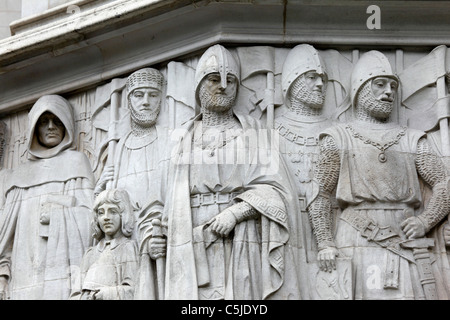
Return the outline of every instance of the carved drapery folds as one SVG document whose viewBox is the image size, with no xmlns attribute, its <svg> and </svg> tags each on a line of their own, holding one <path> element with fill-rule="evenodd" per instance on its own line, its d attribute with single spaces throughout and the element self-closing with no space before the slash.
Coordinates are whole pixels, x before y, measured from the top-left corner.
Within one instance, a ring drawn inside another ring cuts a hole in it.
<svg viewBox="0 0 450 320">
<path fill-rule="evenodd" d="M 79 299 L 347 299 L 450 299 L 450 261 L 447 254 L 448 234 L 450 148 L 449 125 L 450 49 L 442 45 L 414 60 L 408 51 L 393 52 L 323 49 L 300 43 L 290 48 L 270 46 L 212 46 L 201 54 L 142 69 L 74 94 L 44 96 L 28 111 L 4 116 L 0 129 L 1 198 L 0 241 L 0 290 L 4 299 L 72 298 Z M 102 236 L 92 239 L 88 223 Z M 33 242 L 39 244 L 38 252 L 27 252 Z M 46 126 L 47 136 L 39 131 Z M 30 263 L 32 256 L 40 263 Z"/>
</svg>

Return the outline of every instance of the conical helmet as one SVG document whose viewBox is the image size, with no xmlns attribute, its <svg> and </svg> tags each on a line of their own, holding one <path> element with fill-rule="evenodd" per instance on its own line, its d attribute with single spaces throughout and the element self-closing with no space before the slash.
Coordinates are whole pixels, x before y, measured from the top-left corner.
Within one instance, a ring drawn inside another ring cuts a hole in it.
<svg viewBox="0 0 450 320">
<path fill-rule="evenodd" d="M 393 73 L 391 65 L 386 56 L 382 53 L 378 51 L 372 50 L 362 55 L 355 65 L 352 72 L 351 81 L 351 94 L 352 104 L 355 105 L 355 100 L 356 96 L 360 89 L 367 81 L 377 77 L 387 77 L 392 78 L 399 81 L 398 77 Z"/>
<path fill-rule="evenodd" d="M 282 73 L 282 89 L 283 97 L 285 98 L 291 86 L 296 79 L 300 76 L 306 72 L 310 71 L 314 71 L 321 75 L 326 75 L 325 63 L 321 57 L 316 49 L 312 46 L 308 44 L 302 44 L 298 45 L 291 50 L 287 56 L 284 63 Z"/>
<path fill-rule="evenodd" d="M 221 83 L 224 88 L 227 86 L 227 75 L 231 74 L 235 76 L 239 81 L 240 77 L 240 65 L 229 51 L 220 45 L 214 45 L 206 50 L 199 60 L 198 63 L 195 74 L 195 83 L 196 93 L 195 95 L 198 102 L 198 97 L 199 85 L 203 78 L 209 74 L 214 73 L 219 73 L 221 77 Z"/>
</svg>

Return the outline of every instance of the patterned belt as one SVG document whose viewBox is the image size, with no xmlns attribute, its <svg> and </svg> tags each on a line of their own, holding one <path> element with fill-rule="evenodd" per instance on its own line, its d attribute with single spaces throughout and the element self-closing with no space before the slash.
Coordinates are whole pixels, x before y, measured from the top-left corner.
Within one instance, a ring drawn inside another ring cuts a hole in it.
<svg viewBox="0 0 450 320">
<path fill-rule="evenodd" d="M 240 192 L 224 193 L 218 192 L 214 192 L 216 193 L 206 193 L 191 195 L 191 208 L 203 206 L 207 205 L 220 204 L 226 204 L 232 201 L 236 196 L 240 194 Z"/>
</svg>

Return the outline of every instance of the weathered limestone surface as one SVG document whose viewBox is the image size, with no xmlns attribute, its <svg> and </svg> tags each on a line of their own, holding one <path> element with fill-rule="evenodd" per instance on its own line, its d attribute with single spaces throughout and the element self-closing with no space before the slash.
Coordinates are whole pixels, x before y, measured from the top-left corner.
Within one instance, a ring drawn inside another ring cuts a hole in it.
<svg viewBox="0 0 450 320">
<path fill-rule="evenodd" d="M 0 118 L 2 125 L 0 135 L 0 291 L 2 299 L 145 300 L 186 300 L 251 299 L 255 300 L 450 299 L 449 158 L 450 27 L 447 15 L 450 5 L 441 1 L 385 1 L 372 8 L 370 1 L 204 1 L 146 0 L 70 1 L 70 8 L 63 5 L 10 25 L 15 35 L 0 41 Z"/>
</svg>

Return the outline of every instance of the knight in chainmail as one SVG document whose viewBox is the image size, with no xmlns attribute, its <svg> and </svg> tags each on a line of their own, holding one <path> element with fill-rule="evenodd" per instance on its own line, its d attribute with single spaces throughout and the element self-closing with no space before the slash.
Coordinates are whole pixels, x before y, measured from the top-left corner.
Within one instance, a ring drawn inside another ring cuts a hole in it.
<svg viewBox="0 0 450 320">
<path fill-rule="evenodd" d="M 385 56 L 377 51 L 370 51 L 362 56 L 355 66 L 352 75 L 351 99 L 354 118 L 351 122 L 334 126 L 320 134 L 320 155 L 315 174 L 318 192 L 308 209 L 319 251 L 318 260 L 323 270 L 330 271 L 336 268 L 336 257 L 351 257 L 353 264 L 353 290 L 355 299 L 448 299 L 441 284 L 442 274 L 435 264 L 430 249 L 430 239 L 424 238 L 428 231 L 446 216 L 450 207 L 447 177 L 443 163 L 432 150 L 424 132 L 398 126 L 391 118 L 396 93 L 399 82 Z M 336 234 L 332 233 L 330 195 L 334 190 L 343 211 L 337 223 Z M 419 177 L 432 187 L 433 194 L 425 210 L 419 214 L 414 213 L 422 203 Z"/>
<path fill-rule="evenodd" d="M 118 188 L 126 190 L 135 209 L 136 221 L 136 229 L 132 236 L 138 240 L 141 255 L 142 278 L 148 279 L 140 281 L 136 295 L 138 299 L 155 299 L 158 295 L 156 284 L 155 261 L 151 256 L 156 249 L 150 249 L 152 241 L 164 242 L 151 237 L 152 229 L 151 221 L 156 218 L 161 219 L 164 206 L 167 183 L 170 148 L 170 140 L 164 127 L 158 123 L 158 117 L 161 109 L 162 93 L 165 82 L 164 78 L 159 70 L 152 68 L 146 68 L 135 71 L 126 80 L 126 91 L 128 106 L 130 113 L 130 129 L 119 141 L 116 147 L 113 167 L 106 167 L 103 172 L 96 187 L 96 194 L 107 188 Z M 165 242 L 155 246 L 165 248 Z"/>
<path fill-rule="evenodd" d="M 302 44 L 293 48 L 286 57 L 283 67 L 282 76 L 282 91 L 284 99 L 284 105 L 279 109 L 285 111 L 279 113 L 275 119 L 275 129 L 280 133 L 280 150 L 285 160 L 296 188 L 300 209 L 297 229 L 303 230 L 304 238 L 304 256 L 299 257 L 299 265 L 302 265 L 300 278 L 307 277 L 308 273 L 303 271 L 311 263 L 315 263 L 317 250 L 306 209 L 312 198 L 314 185 L 312 182 L 314 169 L 319 157 L 318 137 L 319 133 L 332 125 L 331 120 L 325 115 L 324 108 L 325 96 L 328 79 L 324 62 L 319 53 L 312 45 Z M 310 290 L 306 291 L 304 296 L 311 296 Z"/>
<path fill-rule="evenodd" d="M 279 165 L 270 169 L 254 156 L 269 151 L 263 141 L 253 139 L 267 131 L 252 117 L 235 112 L 240 76 L 240 65 L 232 53 L 221 45 L 215 45 L 206 50 L 199 60 L 195 72 L 195 95 L 198 105 L 198 114 L 184 126 L 187 130 L 177 146 L 169 173 L 172 180 L 163 222 L 168 224 L 167 250 L 166 299 L 222 300 L 226 299 L 251 300 L 272 299 L 300 299 L 297 265 L 294 257 L 299 249 L 296 223 L 290 220 L 296 218 L 297 206 L 284 163 L 279 160 Z M 278 162 L 281 155 L 274 149 L 270 163 Z"/>
</svg>

